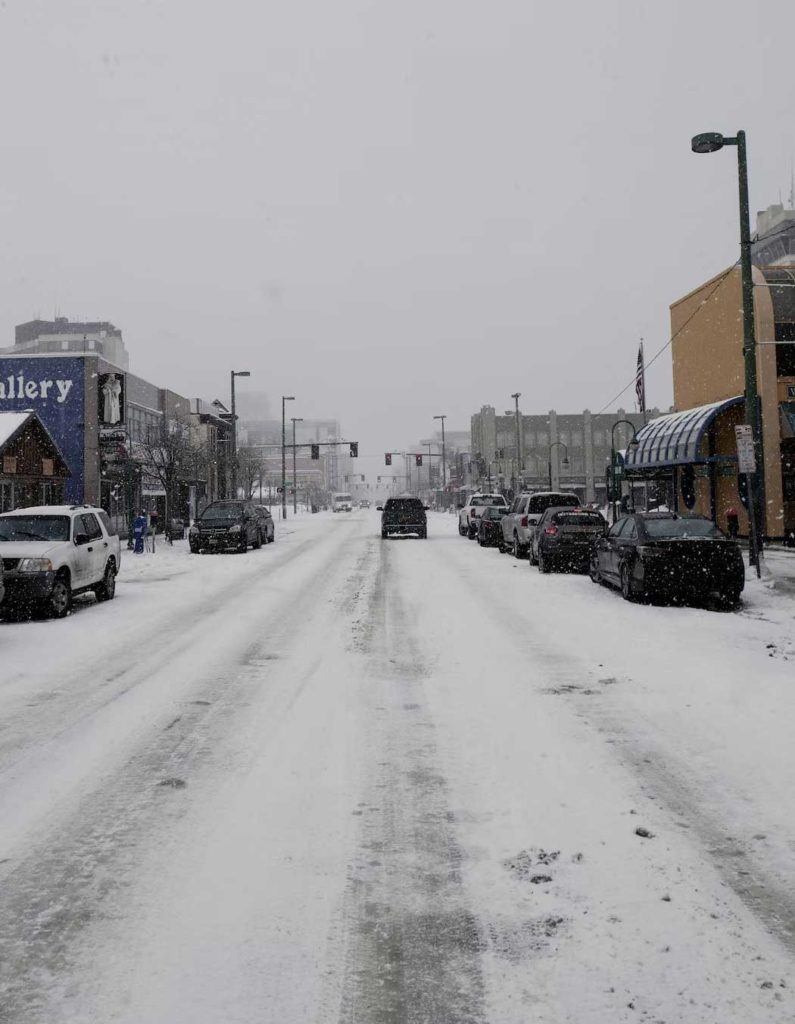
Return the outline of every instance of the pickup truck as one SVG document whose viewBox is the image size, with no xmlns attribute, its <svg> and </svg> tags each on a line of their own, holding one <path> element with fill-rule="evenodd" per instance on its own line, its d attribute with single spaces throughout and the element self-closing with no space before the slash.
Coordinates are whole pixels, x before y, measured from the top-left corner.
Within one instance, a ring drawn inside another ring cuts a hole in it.
<svg viewBox="0 0 795 1024">
<path fill-rule="evenodd" d="M 478 530 L 478 519 L 484 508 L 490 506 L 507 507 L 507 502 L 504 496 L 498 493 L 478 493 L 470 495 L 465 504 L 459 507 L 459 534 L 475 540 Z"/>
<path fill-rule="evenodd" d="M 531 562 L 533 558 L 531 549 L 532 541 L 536 527 L 542 515 L 547 508 L 555 506 L 562 507 L 578 507 L 581 501 L 576 494 L 565 492 L 536 492 L 519 494 L 515 497 L 507 515 L 502 520 L 502 543 L 499 549 L 504 552 L 510 550 L 516 558 L 520 559 L 530 552 Z"/>
<path fill-rule="evenodd" d="M 115 596 L 116 577 L 121 563 L 120 540 L 104 510 L 85 505 L 28 507 L 0 515 L 0 548 L 5 586 L 4 614 L 18 607 L 40 609 L 59 619 L 69 614 L 74 594 L 92 590 L 98 601 L 109 601 Z"/>
</svg>

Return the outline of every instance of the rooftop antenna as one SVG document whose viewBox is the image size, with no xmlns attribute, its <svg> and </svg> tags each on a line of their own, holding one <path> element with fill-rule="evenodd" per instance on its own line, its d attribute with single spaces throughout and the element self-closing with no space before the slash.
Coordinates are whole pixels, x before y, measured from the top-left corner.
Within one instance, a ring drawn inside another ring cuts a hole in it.
<svg viewBox="0 0 795 1024">
<path fill-rule="evenodd" d="M 791 161 L 791 173 L 790 190 L 788 200 L 790 209 L 795 209 L 795 161 Z"/>
</svg>

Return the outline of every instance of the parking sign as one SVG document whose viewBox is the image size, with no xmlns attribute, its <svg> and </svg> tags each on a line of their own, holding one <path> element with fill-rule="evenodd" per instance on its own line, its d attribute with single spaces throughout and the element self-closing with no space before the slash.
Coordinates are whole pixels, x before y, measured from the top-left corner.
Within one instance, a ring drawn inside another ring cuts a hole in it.
<svg viewBox="0 0 795 1024">
<path fill-rule="evenodd" d="M 756 472 L 756 463 L 753 438 L 752 426 L 745 424 L 735 426 L 738 463 L 738 472 L 742 474 L 752 474 Z"/>
</svg>

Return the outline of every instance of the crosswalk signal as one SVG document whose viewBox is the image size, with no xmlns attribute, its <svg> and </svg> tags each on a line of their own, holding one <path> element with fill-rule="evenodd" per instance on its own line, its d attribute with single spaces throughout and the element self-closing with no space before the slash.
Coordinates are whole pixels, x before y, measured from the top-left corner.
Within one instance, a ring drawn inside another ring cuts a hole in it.
<svg viewBox="0 0 795 1024">
<path fill-rule="evenodd" d="M 320 455 L 319 446 L 318 444 L 311 444 L 311 460 L 319 460 Z"/>
<path fill-rule="evenodd" d="M 415 456 L 415 462 L 417 467 L 421 467 L 423 464 L 423 457 L 420 453 Z"/>
<path fill-rule="evenodd" d="M 390 453 L 385 453 L 385 465 L 387 466 L 391 466 L 392 464 L 392 454 Z"/>
<path fill-rule="evenodd" d="M 350 445 L 350 458 L 358 458 L 358 442 L 351 442 Z"/>
</svg>

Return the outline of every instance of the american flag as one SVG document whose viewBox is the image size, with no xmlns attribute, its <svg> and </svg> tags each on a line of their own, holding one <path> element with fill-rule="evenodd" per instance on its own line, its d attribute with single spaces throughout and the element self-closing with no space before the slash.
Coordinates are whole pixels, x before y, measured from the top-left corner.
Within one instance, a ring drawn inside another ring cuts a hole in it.
<svg viewBox="0 0 795 1024">
<path fill-rule="evenodd" d="M 644 353 L 643 346 L 643 340 L 641 339 L 638 352 L 636 372 L 635 387 L 638 407 L 638 411 L 645 414 L 646 408 L 645 381 Z"/>
</svg>

